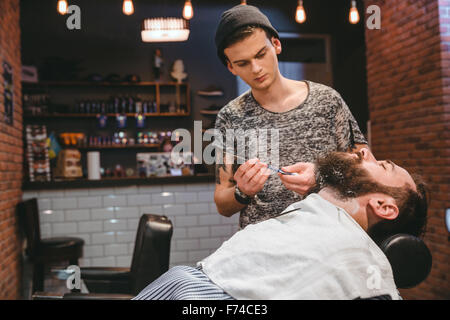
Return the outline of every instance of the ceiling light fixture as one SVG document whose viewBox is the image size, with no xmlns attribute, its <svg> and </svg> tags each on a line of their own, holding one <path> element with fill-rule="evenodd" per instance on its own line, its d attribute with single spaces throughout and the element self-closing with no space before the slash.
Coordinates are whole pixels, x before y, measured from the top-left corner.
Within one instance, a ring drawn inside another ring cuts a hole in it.
<svg viewBox="0 0 450 320">
<path fill-rule="evenodd" d="M 351 8 L 349 14 L 349 19 L 350 23 L 355 24 L 357 24 L 359 21 L 360 20 L 359 13 L 356 6 L 356 0 L 352 0 L 351 3 Z"/>
<path fill-rule="evenodd" d="M 303 2 L 304 1 L 300 0 L 298 1 L 298 5 L 296 11 L 296 16 L 295 18 L 297 23 L 304 23 L 306 20 L 306 14 L 305 10 L 303 6 Z"/>
<path fill-rule="evenodd" d="M 143 42 L 176 42 L 185 41 L 188 39 L 190 31 L 189 28 L 189 21 L 181 18 L 169 17 L 165 17 L 163 18 L 148 18 L 143 21 L 142 26 L 141 33 L 141 37 Z"/>
<path fill-rule="evenodd" d="M 183 12 L 183 18 L 187 20 L 190 20 L 193 16 L 194 15 L 193 10 L 192 4 L 190 0 L 186 0 L 186 1 L 184 5 Z"/>
</svg>

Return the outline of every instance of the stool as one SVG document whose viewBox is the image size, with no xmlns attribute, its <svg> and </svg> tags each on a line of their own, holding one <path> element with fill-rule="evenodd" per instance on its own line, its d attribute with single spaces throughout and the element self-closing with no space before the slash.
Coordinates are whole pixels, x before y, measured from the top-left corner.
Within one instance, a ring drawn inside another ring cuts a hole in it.
<svg viewBox="0 0 450 320">
<path fill-rule="evenodd" d="M 33 264 L 33 272 L 32 293 L 44 290 L 44 275 L 45 265 L 57 262 L 68 261 L 72 265 L 78 265 L 78 259 L 82 257 L 83 253 L 84 239 L 73 237 L 57 237 L 41 239 L 38 204 L 36 197 L 28 200 L 20 202 L 18 205 L 19 221 L 27 239 L 27 246 L 26 253 Z"/>
</svg>

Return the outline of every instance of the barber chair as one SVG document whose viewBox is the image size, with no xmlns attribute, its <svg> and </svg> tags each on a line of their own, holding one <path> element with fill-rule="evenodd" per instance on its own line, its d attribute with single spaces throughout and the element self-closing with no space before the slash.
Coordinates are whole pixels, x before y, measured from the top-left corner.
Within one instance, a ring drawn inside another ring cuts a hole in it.
<svg viewBox="0 0 450 320">
<path fill-rule="evenodd" d="M 44 290 L 44 281 L 45 267 L 51 263 L 68 261 L 70 265 L 78 265 L 78 259 L 82 257 L 83 251 L 84 239 L 73 237 L 58 237 L 41 239 L 38 204 L 36 198 L 33 198 L 19 203 L 18 206 L 19 222 L 25 234 L 27 241 L 26 253 L 33 264 L 33 272 L 32 293 Z"/>
<path fill-rule="evenodd" d="M 90 293 L 100 294 L 106 293 L 136 295 L 151 282 L 168 270 L 169 266 L 170 244 L 173 231 L 173 226 L 171 221 L 165 216 L 150 214 L 143 214 L 140 219 L 136 237 L 134 251 L 130 268 L 104 267 L 85 267 L 81 268 L 81 277 Z M 84 297 L 80 293 L 79 298 Z"/>
<path fill-rule="evenodd" d="M 432 262 L 432 256 L 427 246 L 420 238 L 406 234 L 397 234 L 388 238 L 381 243 L 380 247 L 390 262 L 393 272 L 394 280 L 396 284 L 397 288 L 404 289 L 411 288 L 419 284 L 426 279 L 431 270 Z M 79 299 L 98 300 L 128 300 L 136 295 L 120 295 L 96 294 L 96 295 L 77 293 L 57 294 L 37 293 L 33 296 L 33 300 L 53 300 L 66 299 L 75 300 Z M 391 296 L 379 296 L 366 299 L 369 300 L 391 300 Z"/>
<path fill-rule="evenodd" d="M 427 246 L 420 238 L 406 234 L 397 234 L 388 238 L 381 243 L 380 247 L 390 262 L 393 272 L 394 278 L 397 288 L 406 289 L 414 287 L 426 279 L 431 270 L 432 264 L 432 256 Z"/>
</svg>

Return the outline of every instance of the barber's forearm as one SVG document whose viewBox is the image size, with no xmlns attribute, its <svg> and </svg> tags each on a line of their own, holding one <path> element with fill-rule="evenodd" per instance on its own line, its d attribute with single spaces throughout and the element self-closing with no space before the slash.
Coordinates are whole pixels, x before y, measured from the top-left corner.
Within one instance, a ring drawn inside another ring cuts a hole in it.
<svg viewBox="0 0 450 320">
<path fill-rule="evenodd" d="M 216 204 L 217 209 L 220 214 L 227 217 L 231 217 L 234 214 L 240 211 L 246 207 L 246 205 L 240 203 L 236 200 L 234 194 L 235 186 L 223 189 L 219 190 L 221 191 L 216 191 L 214 199 Z"/>
</svg>

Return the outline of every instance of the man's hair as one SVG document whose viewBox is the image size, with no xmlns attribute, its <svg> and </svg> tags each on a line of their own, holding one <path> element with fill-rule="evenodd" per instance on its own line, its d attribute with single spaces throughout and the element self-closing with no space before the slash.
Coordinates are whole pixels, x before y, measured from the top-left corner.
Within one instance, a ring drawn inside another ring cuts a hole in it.
<svg viewBox="0 0 450 320">
<path fill-rule="evenodd" d="M 424 235 L 426 228 L 428 201 L 428 196 L 427 187 L 420 176 L 412 173 L 412 177 L 415 183 L 417 191 L 413 190 L 408 184 L 401 188 L 389 187 L 393 190 L 387 194 L 391 195 L 394 198 L 399 209 L 399 214 L 397 218 L 392 220 L 383 219 L 383 220 L 371 226 L 368 231 L 369 236 L 379 245 L 384 240 L 390 236 L 400 233 L 404 233 L 419 237 Z"/>
<path fill-rule="evenodd" d="M 239 28 L 229 35 L 224 39 L 221 45 L 218 49 L 218 55 L 223 64 L 227 66 L 228 59 L 224 52 L 225 49 L 249 37 L 258 29 L 262 29 L 265 33 L 267 37 L 270 41 L 272 37 L 279 38 L 277 34 L 265 27 L 260 25 L 247 25 Z"/>
</svg>

